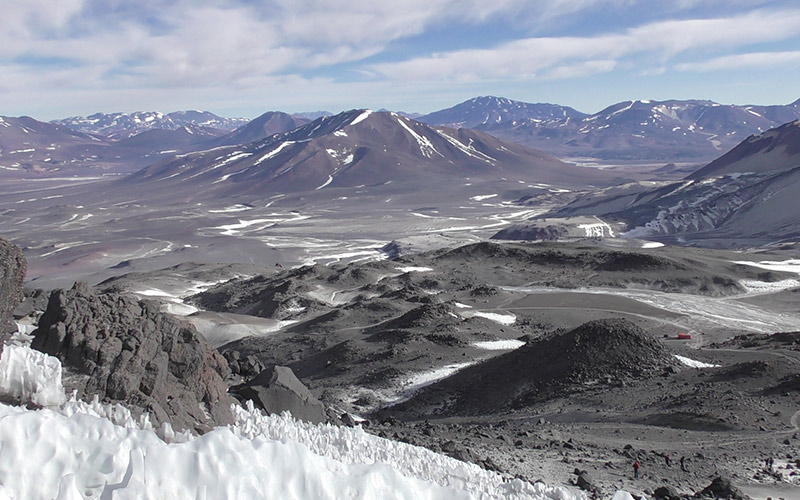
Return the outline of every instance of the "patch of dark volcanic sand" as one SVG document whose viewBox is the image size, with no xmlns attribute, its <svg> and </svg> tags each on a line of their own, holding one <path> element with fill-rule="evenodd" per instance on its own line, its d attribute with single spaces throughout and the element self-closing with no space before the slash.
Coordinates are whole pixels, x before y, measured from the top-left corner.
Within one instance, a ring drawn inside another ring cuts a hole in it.
<svg viewBox="0 0 800 500">
<path fill-rule="evenodd" d="M 594 287 L 603 288 L 622 288 L 631 286 L 667 292 L 694 293 L 711 296 L 725 296 L 746 291 L 739 283 L 741 279 L 760 280 L 765 276 L 762 269 L 735 264 L 731 260 L 742 258 L 740 254 L 684 248 L 663 247 L 651 249 L 613 249 L 577 242 L 504 243 L 482 242 L 448 250 L 443 250 L 418 256 L 417 261 L 438 269 L 455 263 L 474 279 L 486 283 L 501 283 L 511 286 L 544 286 L 558 288 Z M 792 273 L 770 273 L 770 279 L 777 280 L 794 277 Z"/>
<path fill-rule="evenodd" d="M 565 333 L 560 333 L 536 340 L 516 350 L 462 370 L 456 374 L 423 390 L 416 397 L 386 411 L 426 416 L 476 415 L 521 408 L 570 393 L 579 392 L 586 386 L 619 384 L 625 380 L 647 377 L 678 364 L 664 345 L 652 338 L 636 325 L 625 319 L 608 319 L 589 322 Z"/>
</svg>

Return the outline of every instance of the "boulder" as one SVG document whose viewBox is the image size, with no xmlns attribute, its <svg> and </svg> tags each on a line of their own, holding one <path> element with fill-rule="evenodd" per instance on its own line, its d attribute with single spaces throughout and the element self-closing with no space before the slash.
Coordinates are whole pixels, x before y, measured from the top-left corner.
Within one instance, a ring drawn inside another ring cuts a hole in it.
<svg viewBox="0 0 800 500">
<path fill-rule="evenodd" d="M 681 500 L 681 496 L 679 494 L 676 489 L 670 486 L 661 486 L 654 491 L 653 495 L 656 500 Z"/>
<path fill-rule="evenodd" d="M 349 413 L 345 413 L 341 415 L 340 419 L 343 425 L 344 425 L 348 427 L 356 427 L 357 423 L 353 416 L 352 417 Z"/>
<path fill-rule="evenodd" d="M 721 477 L 718 476 L 712 480 L 711 484 L 699 492 L 695 494 L 695 497 L 703 499 L 708 498 L 719 499 L 742 500 L 750 500 L 752 499 L 733 485 L 730 479 Z"/>
<path fill-rule="evenodd" d="M 578 475 L 575 483 L 579 488 L 583 490 L 592 493 L 596 493 L 600 491 L 596 484 L 587 471 L 581 471 Z"/>
<path fill-rule="evenodd" d="M 478 459 L 471 450 L 460 445 L 454 441 L 450 440 L 442 443 L 441 448 L 442 452 L 451 457 L 464 462 L 477 463 Z"/>
<path fill-rule="evenodd" d="M 108 402 L 121 402 L 135 413 L 147 411 L 156 424 L 168 422 L 177 430 L 191 429 L 197 432 L 204 432 L 214 426 L 233 422 L 230 406 L 234 401 L 228 394 L 224 378 L 228 372 L 227 362 L 191 325 L 159 311 L 159 304 L 114 293 L 97 294 L 88 285 L 77 283 L 71 290 L 56 290 L 51 293 L 47 308 L 34 332 L 33 348 L 59 358 L 72 377 L 67 377 L 68 389 L 77 390 L 80 399 L 89 400 L 95 395 Z"/>
<path fill-rule="evenodd" d="M 231 388 L 231 392 L 246 400 L 252 400 L 256 405 L 270 414 L 279 414 L 285 411 L 290 412 L 294 418 L 316 424 L 326 422 L 325 406 L 318 400 L 313 395 L 294 374 L 290 368 L 282 366 L 272 366 L 260 372 L 257 376 L 245 383 Z"/>
<path fill-rule="evenodd" d="M 23 289 L 27 263 L 20 248 L 0 238 L 0 352 L 2 352 L 2 345 L 12 333 L 17 330 L 12 319 L 12 314 L 23 298 Z"/>
</svg>

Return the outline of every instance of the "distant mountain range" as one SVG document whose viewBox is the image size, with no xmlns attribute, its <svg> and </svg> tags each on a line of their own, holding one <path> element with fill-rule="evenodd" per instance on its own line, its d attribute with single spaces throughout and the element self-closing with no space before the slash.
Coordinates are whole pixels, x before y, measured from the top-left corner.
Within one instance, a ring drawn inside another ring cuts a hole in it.
<svg viewBox="0 0 800 500">
<path fill-rule="evenodd" d="M 78 176 L 131 173 L 172 155 L 222 146 L 247 143 L 299 127 L 309 121 L 279 112 L 269 112 L 229 132 L 209 125 L 229 127 L 242 120 L 221 118 L 207 112 L 178 112 L 165 115 L 157 113 L 94 115 L 88 119 L 68 119 L 53 123 L 41 122 L 29 117 L 0 117 L 0 177 L 23 177 L 31 174 L 45 176 Z M 68 122 L 72 125 L 61 125 Z"/>
<path fill-rule="evenodd" d="M 572 108 L 553 104 L 536 104 L 495 97 L 477 97 L 453 107 L 423 116 L 416 120 L 430 125 L 479 130 L 504 140 L 541 150 L 565 160 L 580 163 L 686 163 L 685 171 L 718 158 L 751 134 L 757 134 L 800 117 L 800 100 L 785 106 L 744 106 L 722 105 L 708 101 L 628 101 L 611 106 L 596 114 L 588 115 Z M 270 111 L 251 121 L 239 118 L 224 118 L 206 111 L 180 111 L 166 114 L 155 112 L 98 114 L 43 123 L 30 118 L 4 118 L 0 131 L 0 175 L 95 175 L 99 173 L 128 174 L 172 155 L 224 146 L 243 145 L 302 127 L 311 120 L 301 115 Z M 321 111 L 304 114 L 315 119 L 333 116 Z M 415 115 L 396 113 L 407 118 Z"/>
<path fill-rule="evenodd" d="M 64 167 L 82 166 L 96 160 L 104 145 L 104 140 L 97 136 L 75 131 L 67 127 L 38 121 L 29 117 L 0 117 L 0 173 L 3 177 L 14 176 L 27 173 L 39 173 L 49 171 L 56 171 Z"/>
<path fill-rule="evenodd" d="M 159 112 L 112 113 L 97 113 L 86 117 L 78 116 L 51 121 L 51 123 L 68 127 L 79 132 L 98 134 L 114 139 L 128 138 L 146 131 L 155 129 L 174 130 L 189 126 L 228 132 L 247 124 L 250 120 L 243 118 L 224 118 L 207 111 L 178 111 L 166 114 Z"/>
<path fill-rule="evenodd" d="M 297 129 L 244 145 L 226 147 L 183 155 L 155 164 L 120 181 L 124 185 L 146 186 L 151 193 L 160 190 L 171 193 L 202 193 L 203 197 L 316 191 L 324 189 L 388 186 L 406 192 L 434 189 L 443 192 L 480 180 L 509 180 L 584 186 L 591 182 L 612 183 L 612 174 L 596 169 L 588 169 L 566 164 L 547 154 L 519 145 L 505 142 L 485 133 L 468 129 L 457 130 L 425 125 L 395 113 L 354 110 L 332 116 L 322 117 Z"/>
<path fill-rule="evenodd" d="M 568 161 L 587 162 L 706 163 L 722 155 L 750 135 L 760 133 L 800 117 L 800 99 L 789 105 L 725 105 L 703 100 L 625 101 L 610 106 L 595 114 L 586 114 L 570 107 L 545 103 L 528 103 L 500 97 L 486 96 L 471 99 L 452 107 L 425 115 L 397 113 L 427 124 L 452 128 L 469 128 L 483 131 L 502 139 L 542 150 Z M 210 144 L 241 144 L 266 137 L 271 134 L 290 130 L 310 121 L 331 114 L 325 111 L 290 114 L 271 111 L 251 121 L 240 118 L 224 118 L 206 111 L 180 111 L 166 114 L 155 112 L 96 114 L 86 117 L 75 117 L 53 122 L 81 132 L 104 135 L 112 139 L 120 139 L 153 129 L 177 130 L 185 126 L 200 126 L 210 135 L 214 128 L 220 136 L 238 129 L 240 133 Z"/>
<path fill-rule="evenodd" d="M 564 159 L 585 157 L 612 161 L 683 162 L 708 162 L 726 152 L 747 136 L 760 133 L 783 123 L 800 118 L 800 100 L 785 106 L 747 106 L 723 105 L 709 101 L 691 100 L 650 101 L 642 100 L 621 102 L 608 107 L 597 113 L 588 115 L 567 107 L 551 104 L 535 104 L 488 96 L 474 98 L 448 109 L 435 112 L 418 118 L 422 122 L 435 125 L 472 128 L 487 132 L 500 138 L 537 148 Z"/>
<path fill-rule="evenodd" d="M 582 119 L 589 116 L 572 108 L 554 104 L 521 102 L 500 97 L 487 96 L 474 98 L 450 108 L 438 111 L 419 117 L 420 122 L 445 126 L 453 128 L 470 128 L 482 130 L 499 130 L 509 126 L 518 126 L 524 123 L 546 123 L 551 122 L 560 123 Z"/>
<path fill-rule="evenodd" d="M 292 130 L 297 128 L 310 122 L 312 120 L 281 112 L 275 112 L 271 111 L 263 114 L 242 126 L 231 132 L 210 143 L 211 146 L 232 145 L 245 144 L 265 138 L 275 134 Z"/>
<path fill-rule="evenodd" d="M 728 153 L 681 181 L 665 183 L 633 183 L 587 193 L 564 207 L 551 213 L 547 217 L 569 217 L 579 215 L 595 215 L 609 221 L 624 221 L 628 226 L 627 236 L 654 239 L 665 242 L 717 247 L 730 247 L 768 244 L 800 238 L 800 123 L 799 119 L 748 138 Z"/>
</svg>

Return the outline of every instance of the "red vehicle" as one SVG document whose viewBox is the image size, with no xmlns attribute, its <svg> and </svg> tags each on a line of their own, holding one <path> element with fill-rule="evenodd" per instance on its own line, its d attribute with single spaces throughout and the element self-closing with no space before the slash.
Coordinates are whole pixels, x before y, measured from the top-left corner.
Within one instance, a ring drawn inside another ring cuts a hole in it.
<svg viewBox="0 0 800 500">
<path fill-rule="evenodd" d="M 686 333 L 682 332 L 679 332 L 677 335 L 677 339 L 682 340 L 688 340 L 692 338 L 691 334 Z"/>
</svg>

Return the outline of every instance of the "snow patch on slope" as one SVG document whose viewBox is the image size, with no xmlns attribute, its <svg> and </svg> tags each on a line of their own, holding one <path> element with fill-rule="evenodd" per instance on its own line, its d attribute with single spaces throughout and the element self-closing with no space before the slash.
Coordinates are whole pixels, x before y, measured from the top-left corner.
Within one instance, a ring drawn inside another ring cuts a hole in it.
<svg viewBox="0 0 800 500">
<path fill-rule="evenodd" d="M 456 139 L 448 135 L 441 131 L 435 130 L 438 134 L 466 155 L 476 158 L 489 164 L 494 165 L 494 158 L 479 151 L 473 147 L 471 141 L 469 145 L 465 145 Z"/>
<path fill-rule="evenodd" d="M 350 123 L 350 125 L 355 125 L 363 121 L 369 117 L 372 113 L 372 110 L 366 110 L 363 112 Z"/>
<path fill-rule="evenodd" d="M 480 349 L 491 350 L 511 350 L 516 349 L 525 345 L 525 342 L 517 340 L 499 340 L 495 341 L 488 341 L 474 342 L 472 345 Z"/>
<path fill-rule="evenodd" d="M 333 179 L 333 175 L 328 175 L 328 177 L 326 181 L 324 183 L 319 186 L 315 188 L 315 190 L 319 190 L 327 186 L 332 183 Z"/>
<path fill-rule="evenodd" d="M 490 194 L 486 195 L 477 195 L 470 198 L 471 200 L 476 201 L 484 201 L 484 200 L 493 198 L 498 196 L 498 194 Z"/>
<path fill-rule="evenodd" d="M 404 266 L 402 267 L 395 267 L 395 269 L 403 273 L 416 272 L 429 272 L 434 270 L 430 267 L 416 266 Z"/>
<path fill-rule="evenodd" d="M 479 317 L 507 326 L 512 325 L 516 322 L 517 318 L 514 314 L 506 314 L 467 310 L 460 313 L 465 318 Z"/>
<path fill-rule="evenodd" d="M 264 161 L 277 155 L 280 151 L 289 146 L 295 143 L 295 141 L 284 141 L 275 149 L 267 153 L 254 162 L 254 165 L 258 165 Z"/>
<path fill-rule="evenodd" d="M 427 137 L 418 134 L 410 127 L 406 124 L 402 118 L 398 117 L 397 120 L 400 125 L 417 141 L 421 152 L 425 157 L 431 158 L 434 153 L 445 158 L 439 151 L 435 149 L 433 145 Z"/>
<path fill-rule="evenodd" d="M 678 355 L 674 355 L 676 359 L 685 365 L 694 368 L 702 369 L 703 368 L 716 368 L 722 366 L 720 365 L 707 363 L 695 360 L 682 356 Z"/>
</svg>

